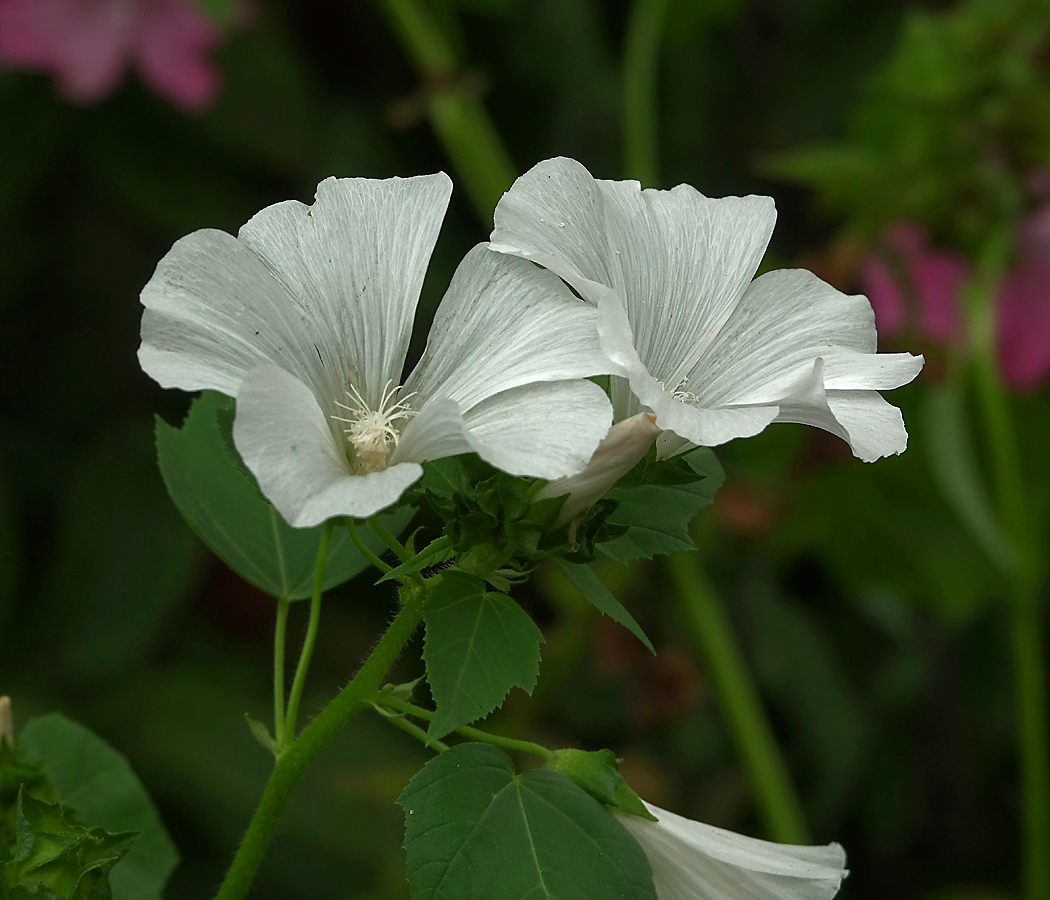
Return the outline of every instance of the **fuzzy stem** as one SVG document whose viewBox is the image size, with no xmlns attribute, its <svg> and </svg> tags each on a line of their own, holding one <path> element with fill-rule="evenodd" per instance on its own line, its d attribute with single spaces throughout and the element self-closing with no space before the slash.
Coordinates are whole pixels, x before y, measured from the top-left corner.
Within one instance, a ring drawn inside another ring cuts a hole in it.
<svg viewBox="0 0 1050 900">
<path fill-rule="evenodd" d="M 655 187 L 659 181 L 657 103 L 657 81 L 659 57 L 667 0 L 636 0 L 632 8 L 626 32 L 622 90 L 625 170 L 627 177 L 638 180 L 645 187 Z"/>
<path fill-rule="evenodd" d="M 367 546 L 359 536 L 354 520 L 348 517 L 345 521 L 352 540 L 359 551 L 376 568 L 385 574 L 391 571 L 394 568 L 382 560 L 374 553 Z"/>
<path fill-rule="evenodd" d="M 298 710 L 317 635 L 321 608 L 323 574 L 331 542 L 333 524 L 330 520 L 324 526 L 316 559 L 308 626 L 288 701 L 287 712 L 284 723 L 283 742 L 278 745 L 279 750 L 283 750 L 287 744 L 295 738 Z"/>
<path fill-rule="evenodd" d="M 226 877 L 216 896 L 216 900 L 241 900 L 247 893 L 275 832 L 282 815 L 295 787 L 310 765 L 345 725 L 367 707 L 399 654 L 421 620 L 424 595 L 416 590 L 402 589 L 404 604 L 362 667 L 350 682 L 278 757 L 260 802 Z"/>
<path fill-rule="evenodd" d="M 700 568 L 693 554 L 676 554 L 666 558 L 666 566 L 676 589 L 677 597 L 704 660 L 720 707 L 741 757 L 762 818 L 771 837 L 780 843 L 805 844 L 811 840 L 800 803 L 788 774 L 788 770 L 762 706 L 757 690 L 729 620 L 712 585 Z"/>
</svg>

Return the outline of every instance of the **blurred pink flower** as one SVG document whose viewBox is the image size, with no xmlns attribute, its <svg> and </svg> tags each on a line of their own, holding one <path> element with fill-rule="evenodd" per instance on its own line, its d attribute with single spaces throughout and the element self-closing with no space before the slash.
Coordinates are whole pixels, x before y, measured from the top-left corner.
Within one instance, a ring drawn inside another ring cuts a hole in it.
<svg viewBox="0 0 1050 900">
<path fill-rule="evenodd" d="M 887 338 L 908 329 L 938 345 L 953 346 L 963 340 L 962 313 L 959 291 L 970 272 L 964 258 L 953 251 L 929 248 L 925 233 L 915 224 L 904 223 L 885 232 L 880 253 L 868 257 L 861 266 L 860 281 L 875 313 L 878 333 Z M 1017 262 L 1003 281 L 995 305 L 996 337 L 1000 371 L 1005 384 L 1014 391 L 1037 388 L 1050 377 L 1050 204 L 1045 205 L 1021 222 L 1017 235 Z"/>
<path fill-rule="evenodd" d="M 134 65 L 143 81 L 155 92 L 187 113 L 209 106 L 219 92 L 221 77 L 208 55 L 222 37 L 218 27 L 190 0 L 0 0 L 0 64 L 9 67 L 53 72 L 62 96 L 81 104 L 100 100 L 117 88 L 129 63 Z"/>
</svg>

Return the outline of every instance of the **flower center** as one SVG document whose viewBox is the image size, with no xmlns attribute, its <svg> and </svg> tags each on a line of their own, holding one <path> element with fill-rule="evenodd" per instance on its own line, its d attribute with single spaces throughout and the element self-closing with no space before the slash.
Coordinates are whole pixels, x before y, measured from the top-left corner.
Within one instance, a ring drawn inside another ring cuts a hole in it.
<svg viewBox="0 0 1050 900">
<path fill-rule="evenodd" d="M 668 389 L 663 381 L 657 382 L 666 393 L 674 399 L 688 403 L 699 403 L 699 397 L 694 393 L 688 390 L 689 379 L 687 376 L 682 378 L 674 389 Z"/>
<path fill-rule="evenodd" d="M 406 420 L 414 416 L 417 412 L 408 407 L 408 402 L 415 394 L 411 393 L 393 402 L 401 386 L 391 387 L 393 381 L 388 381 L 382 393 L 378 409 L 372 410 L 355 387 L 351 386 L 347 392 L 348 404 L 336 402 L 337 407 L 347 412 L 347 416 L 330 416 L 335 420 L 346 424 L 343 431 L 353 452 L 352 462 L 358 475 L 384 470 L 390 456 L 397 444 Z"/>
</svg>

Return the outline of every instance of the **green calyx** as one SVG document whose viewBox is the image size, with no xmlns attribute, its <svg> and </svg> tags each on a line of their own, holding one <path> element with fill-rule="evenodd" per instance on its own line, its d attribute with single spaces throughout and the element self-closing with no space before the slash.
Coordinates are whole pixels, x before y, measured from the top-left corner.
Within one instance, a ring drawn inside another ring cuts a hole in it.
<svg viewBox="0 0 1050 900">
<path fill-rule="evenodd" d="M 15 812 L 15 846 L 0 845 L 0 899 L 9 900 L 111 900 L 108 873 L 123 856 L 137 837 L 138 833 L 111 833 L 99 828 L 89 828 L 79 823 L 68 808 L 37 799 L 23 789 L 19 791 Z"/>
<path fill-rule="evenodd" d="M 600 802 L 625 814 L 633 815 L 653 821 L 658 821 L 646 808 L 640 797 L 627 783 L 619 771 L 620 760 L 611 750 L 589 751 L 568 748 L 552 752 L 544 766 L 567 777 Z"/>
</svg>

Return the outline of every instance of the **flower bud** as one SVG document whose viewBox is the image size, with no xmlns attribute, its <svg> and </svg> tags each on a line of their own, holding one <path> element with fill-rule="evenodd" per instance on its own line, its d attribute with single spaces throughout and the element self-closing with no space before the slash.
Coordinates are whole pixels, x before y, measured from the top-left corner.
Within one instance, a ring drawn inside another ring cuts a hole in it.
<svg viewBox="0 0 1050 900">
<path fill-rule="evenodd" d="M 577 520 L 594 503 L 603 496 L 644 456 L 660 432 L 653 414 L 643 412 L 614 424 L 594 452 L 584 470 L 576 475 L 552 480 L 537 494 L 537 500 L 568 495 L 559 515 L 558 526 Z"/>
</svg>

